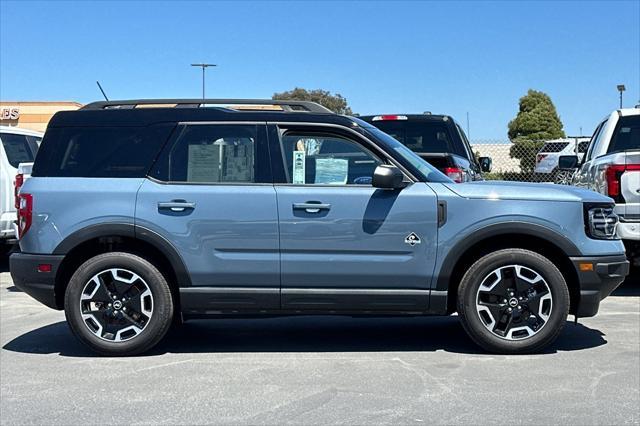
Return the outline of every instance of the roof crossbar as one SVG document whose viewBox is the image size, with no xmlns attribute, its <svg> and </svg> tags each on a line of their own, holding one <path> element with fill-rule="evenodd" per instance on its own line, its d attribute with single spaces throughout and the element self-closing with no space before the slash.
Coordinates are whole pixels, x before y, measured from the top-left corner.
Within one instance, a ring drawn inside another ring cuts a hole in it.
<svg viewBox="0 0 640 426">
<path fill-rule="evenodd" d="M 309 101 L 285 100 L 247 99 L 142 99 L 140 100 L 124 100 L 100 101 L 87 104 L 80 109 L 85 110 L 127 109 L 150 107 L 196 108 L 211 105 L 232 107 L 232 105 L 279 106 L 283 112 L 291 112 L 333 113 L 329 109 L 317 103 Z"/>
</svg>

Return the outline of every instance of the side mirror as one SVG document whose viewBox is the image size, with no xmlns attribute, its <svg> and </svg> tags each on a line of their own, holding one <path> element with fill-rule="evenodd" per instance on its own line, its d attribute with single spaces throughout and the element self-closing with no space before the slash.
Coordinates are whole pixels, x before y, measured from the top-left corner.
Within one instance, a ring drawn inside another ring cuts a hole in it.
<svg viewBox="0 0 640 426">
<path fill-rule="evenodd" d="M 386 189 L 398 189 L 403 188 L 407 185 L 403 182 L 404 178 L 403 174 L 397 167 L 390 165 L 380 165 L 375 168 L 372 180 L 372 186 L 377 188 Z"/>
<path fill-rule="evenodd" d="M 577 169 L 578 165 L 578 157 L 575 155 L 563 155 L 559 157 L 558 166 L 559 170 L 573 170 Z"/>
<path fill-rule="evenodd" d="M 480 168 L 482 172 L 490 172 L 492 167 L 492 161 L 491 157 L 479 157 L 478 161 L 479 161 Z"/>
</svg>

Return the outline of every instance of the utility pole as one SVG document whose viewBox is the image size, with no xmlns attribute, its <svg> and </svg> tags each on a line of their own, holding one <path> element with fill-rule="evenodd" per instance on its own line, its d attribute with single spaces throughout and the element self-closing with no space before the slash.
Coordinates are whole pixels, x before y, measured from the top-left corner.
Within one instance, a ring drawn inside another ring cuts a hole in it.
<svg viewBox="0 0 640 426">
<path fill-rule="evenodd" d="M 619 92 L 620 105 L 620 109 L 622 109 L 623 105 L 623 93 L 626 89 L 625 85 L 624 84 L 616 85 Z"/>
<path fill-rule="evenodd" d="M 209 67 L 214 67 L 218 66 L 216 64 L 204 63 L 193 63 L 195 64 L 191 64 L 191 66 L 196 67 L 201 67 L 202 69 L 202 96 L 203 100 L 206 98 L 205 93 L 205 69 Z"/>
</svg>

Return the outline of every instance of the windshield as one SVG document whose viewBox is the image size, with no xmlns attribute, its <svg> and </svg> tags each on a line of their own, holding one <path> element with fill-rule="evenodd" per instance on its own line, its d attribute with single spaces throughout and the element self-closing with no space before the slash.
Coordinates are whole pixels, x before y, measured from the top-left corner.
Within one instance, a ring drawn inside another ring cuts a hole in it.
<svg viewBox="0 0 640 426">
<path fill-rule="evenodd" d="M 37 143 L 40 142 L 40 138 L 33 136 L 9 133 L 0 133 L 0 138 L 7 156 L 8 161 L 12 167 L 17 168 L 20 163 L 33 162 L 38 147 Z"/>
<path fill-rule="evenodd" d="M 377 128 L 360 120 L 357 120 L 359 124 L 374 136 L 396 152 L 402 161 L 403 165 L 408 166 L 413 170 L 419 172 L 424 180 L 430 182 L 435 182 L 450 183 L 453 181 L 431 165 L 411 150 L 395 139 Z"/>
</svg>

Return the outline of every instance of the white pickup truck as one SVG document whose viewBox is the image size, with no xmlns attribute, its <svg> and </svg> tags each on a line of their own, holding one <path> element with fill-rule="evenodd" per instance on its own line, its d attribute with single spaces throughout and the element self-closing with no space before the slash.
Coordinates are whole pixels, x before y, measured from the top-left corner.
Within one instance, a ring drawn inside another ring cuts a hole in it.
<svg viewBox="0 0 640 426">
<path fill-rule="evenodd" d="M 28 177 L 43 134 L 35 131 L 0 125 L 0 253 L 8 251 L 17 238 L 15 223 L 16 219 L 15 196 L 14 192 L 16 175 L 23 173 Z"/>
<path fill-rule="evenodd" d="M 640 107 L 629 109 L 620 109 L 613 112 L 597 126 L 584 158 L 579 162 L 576 156 L 562 156 L 559 161 L 561 169 L 577 168 L 571 181 L 573 185 L 590 189 L 609 196 L 615 200 L 616 204 L 615 210 L 620 218 L 616 233 L 624 241 L 628 257 L 636 266 L 640 266 Z"/>
</svg>

